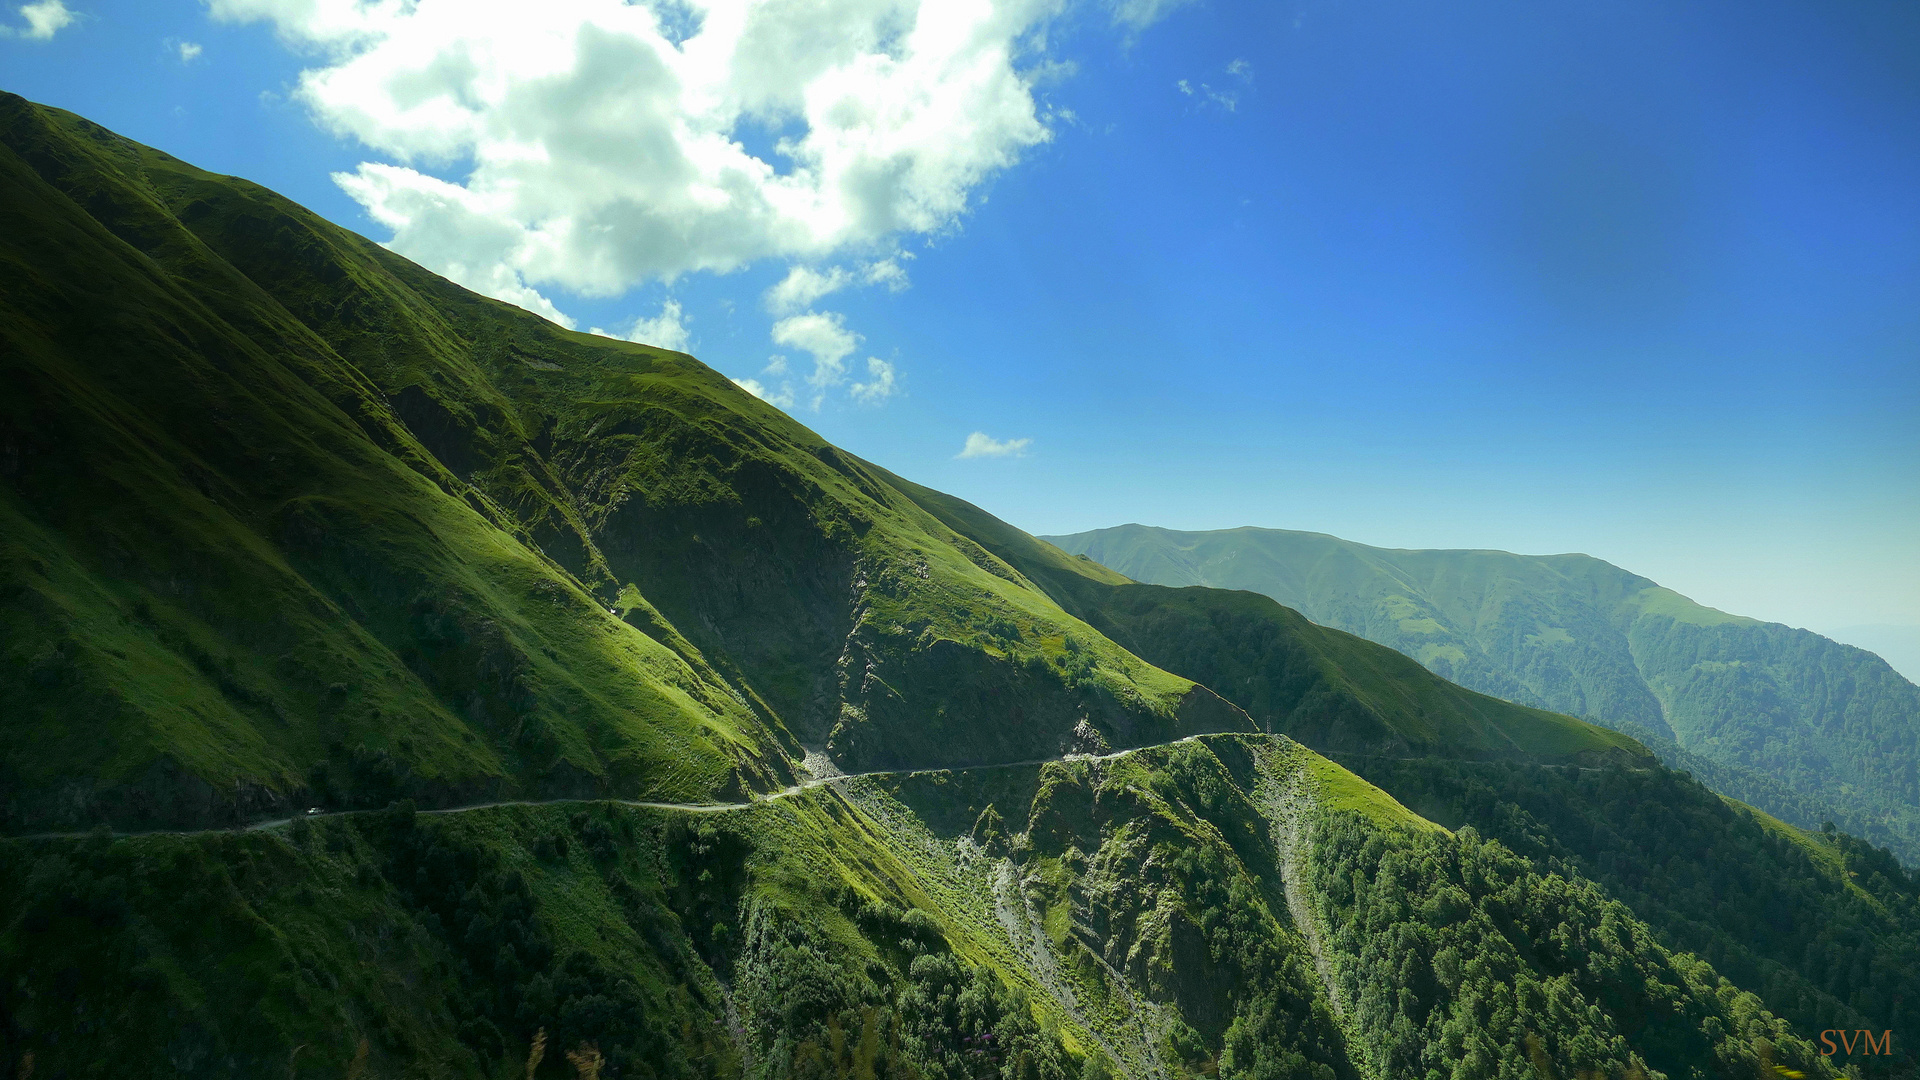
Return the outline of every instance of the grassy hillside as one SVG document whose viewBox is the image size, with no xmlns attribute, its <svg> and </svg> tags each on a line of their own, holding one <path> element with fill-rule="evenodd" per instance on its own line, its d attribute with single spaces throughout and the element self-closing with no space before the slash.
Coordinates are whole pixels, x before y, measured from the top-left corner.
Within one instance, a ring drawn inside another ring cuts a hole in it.
<svg viewBox="0 0 1920 1080">
<path fill-rule="evenodd" d="M 1017 530 L 965 502 L 894 477 L 892 483 L 947 524 L 1007 562 L 1073 612 L 1140 657 L 1218 690 L 1270 730 L 1287 734 L 1318 749 L 1402 755 L 1438 754 L 1475 758 L 1515 757 L 1536 760 L 1648 760 L 1648 753 L 1631 739 L 1560 714 L 1510 703 L 1437 679 L 1401 654 L 1345 632 L 1316 625 L 1296 612 L 1255 593 L 1196 586 L 1179 588 L 1140 584 L 1086 557 L 1077 557 Z"/>
<path fill-rule="evenodd" d="M 702 814 L 571 803 L 432 816 L 405 809 L 342 815 L 249 834 L 0 842 L 0 1064 L 34 1054 L 35 1076 L 519 1076 L 543 1031 L 542 1079 L 572 1074 L 560 1052 L 597 1052 L 608 1076 L 1054 1078 L 1082 1076 L 1267 1078 L 1751 1076 L 1776 1064 L 1822 1078 L 1836 1074 L 1805 1038 L 1695 958 L 1673 952 L 1590 881 L 1532 866 L 1496 842 L 1436 828 L 1345 770 L 1280 737 L 1220 736 L 1093 760 L 869 777 L 726 813 Z"/>
<path fill-rule="evenodd" d="M 803 743 L 824 746 L 846 765 L 988 761 L 1055 755 L 1089 730 L 1107 745 L 1142 745 L 1190 732 L 1252 726 L 1236 708 L 1128 654 L 801 426 L 689 357 L 562 330 L 526 312 L 470 294 L 244 180 L 212 176 L 69 115 L 0 98 L 0 332 L 7 385 L 0 521 L 5 824 L 14 831 L 92 823 L 200 824 L 305 804 L 380 805 L 406 794 L 429 804 L 526 793 L 697 798 L 779 786 Z"/>
<path fill-rule="evenodd" d="M 1807 803 L 1839 807 L 1852 829 L 1920 864 L 1920 690 L 1873 654 L 1803 631 L 1715 611 L 1603 561 L 1580 555 L 1526 556 L 1494 551 L 1409 551 L 1372 548 L 1320 534 L 1258 529 L 1187 533 L 1131 525 L 1052 539 L 1062 548 L 1144 582 L 1249 590 L 1268 596 L 1316 621 L 1392 647 L 1456 682 L 1496 696 L 1617 726 L 1638 725 L 1696 757 L 1772 778 L 1787 795 L 1765 807 L 1807 828 L 1819 825 L 1800 810 Z"/>
<path fill-rule="evenodd" d="M 624 624 L 551 558 L 501 503 L 451 471 L 422 446 L 375 383 L 178 219 L 166 199 L 190 204 L 187 217 L 210 220 L 216 203 L 252 208 L 273 199 L 244 183 L 216 180 L 84 123 L 10 98 L 0 102 L 0 306 L 4 306 L 5 464 L 0 506 L 6 661 L 0 668 L 7 824 L 13 828 L 110 820 L 200 824 L 287 803 L 290 794 L 341 802 L 615 788 L 687 796 L 767 780 L 780 763 L 772 731 L 695 654 Z M 382 284 L 376 255 L 322 261 L 312 257 L 348 293 Z M 634 349 L 630 363 L 646 368 L 654 357 Z"/>
</svg>

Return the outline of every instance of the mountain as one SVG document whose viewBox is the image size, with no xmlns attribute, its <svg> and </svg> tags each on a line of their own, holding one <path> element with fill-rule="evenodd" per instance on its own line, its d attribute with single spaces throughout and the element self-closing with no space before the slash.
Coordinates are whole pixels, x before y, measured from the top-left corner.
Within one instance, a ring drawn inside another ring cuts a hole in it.
<svg viewBox="0 0 1920 1080">
<path fill-rule="evenodd" d="M 1378 549 L 1321 534 L 1252 528 L 1190 533 L 1131 525 L 1048 539 L 1139 581 L 1245 590 L 1266 595 L 1318 622 L 1391 646 L 1445 677 L 1488 694 L 1577 716 L 1664 742 L 1743 776 L 1740 796 L 1806 828 L 1830 819 L 1920 865 L 1920 690 L 1874 654 L 1805 631 L 1716 611 L 1600 560 L 1582 555 L 1525 556 L 1495 551 Z"/>
<path fill-rule="evenodd" d="M 1906 1030 L 1920 1010 L 1920 880 L 1852 836 L 1805 833 L 1713 796 L 1619 733 L 1454 686 L 1395 652 L 1243 592 L 1141 585 L 839 450 L 689 356 L 569 331 L 453 285 L 249 182 L 206 173 L 70 115 L 6 95 L 0 103 L 0 840 L 0 1068 L 15 1076 L 1155 1078 L 1666 1076 L 1913 1075 L 1912 1055 L 1823 1057 L 1822 1029 Z"/>
<path fill-rule="evenodd" d="M 691 798 L 781 786 L 800 743 L 827 745 L 851 767 L 917 756 L 926 765 L 1051 755 L 1084 719 L 1119 746 L 1248 724 L 1211 692 L 1147 666 L 1084 627 L 816 436 L 687 357 L 576 334 L 458 289 L 252 185 L 215 178 L 86 126 L 57 127 L 18 102 L 9 109 L 9 380 L 5 417 L 7 576 L 7 823 L 15 828 L 104 820 L 180 824 L 232 820 L 252 808 L 561 793 Z M 1023 713 L 1023 725 L 975 724 L 981 712 Z"/>
<path fill-rule="evenodd" d="M 1880 656 L 1910 682 L 1920 683 L 1920 625 L 1882 624 L 1867 624 L 1843 627 L 1829 631 L 1825 636 L 1841 642 L 1863 648 Z"/>
<path fill-rule="evenodd" d="M 1075 559 L 959 500 L 890 476 L 895 485 L 936 516 L 1036 582 L 1067 609 L 1144 658 L 1223 691 L 1267 729 L 1285 732 L 1322 749 L 1403 755 L 1426 754 L 1590 764 L 1646 758 L 1647 751 L 1632 740 L 1563 715 L 1508 703 L 1431 677 L 1404 657 L 1347 633 L 1323 628 L 1264 598 L 1214 589 L 1175 589 L 1132 582 L 1087 559 Z"/>
</svg>

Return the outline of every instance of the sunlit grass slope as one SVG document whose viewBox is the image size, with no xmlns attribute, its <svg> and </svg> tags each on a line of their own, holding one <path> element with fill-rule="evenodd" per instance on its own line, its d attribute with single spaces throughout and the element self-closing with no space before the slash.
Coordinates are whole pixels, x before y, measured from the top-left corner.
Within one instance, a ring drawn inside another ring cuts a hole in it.
<svg viewBox="0 0 1920 1080">
<path fill-rule="evenodd" d="M 805 428 L 685 355 L 573 332 L 459 288 L 249 182 L 208 174 L 70 115 L 0 98 L 0 331 L 5 343 L 5 457 L 0 463 L 0 620 L 6 620 L 0 772 L 10 827 L 217 822 L 300 804 L 380 805 L 403 794 L 436 803 L 496 795 L 613 793 L 683 800 L 781 785 L 801 742 L 826 746 L 848 766 L 1011 760 L 1253 725 L 1214 694 L 1138 660 Z"/>
<path fill-rule="evenodd" d="M 380 800 L 406 792 L 444 798 L 510 791 L 645 791 L 690 798 L 767 773 L 772 740 L 763 723 L 696 661 L 613 617 L 498 504 L 427 452 L 368 376 L 177 218 L 166 197 L 187 198 L 186 218 L 210 218 L 215 187 L 244 203 L 265 193 L 209 177 L 81 121 L 9 98 L 0 103 L 1 333 L 5 339 L 5 485 L 0 487 L 7 658 L 0 672 L 8 819 L 16 826 L 92 819 L 204 822 L 268 807 L 302 788 L 327 801 Z M 366 260 L 310 260 L 338 280 L 380 279 Z"/>
</svg>

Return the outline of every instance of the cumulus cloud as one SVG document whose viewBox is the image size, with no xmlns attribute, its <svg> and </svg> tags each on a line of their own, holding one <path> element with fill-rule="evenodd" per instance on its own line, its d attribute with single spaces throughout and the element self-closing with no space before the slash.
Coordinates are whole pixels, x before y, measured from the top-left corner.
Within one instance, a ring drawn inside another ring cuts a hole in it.
<svg viewBox="0 0 1920 1080">
<path fill-rule="evenodd" d="M 793 406 L 793 393 L 790 385 L 784 385 L 777 389 L 771 388 L 756 379 L 732 379 L 732 381 L 756 397 L 778 408 L 789 409 Z"/>
<path fill-rule="evenodd" d="M 861 271 L 862 284 L 883 286 L 892 292 L 898 292 L 908 288 L 909 278 L 905 269 L 900 264 L 900 260 L 907 260 L 913 257 L 910 253 L 902 252 L 891 258 L 874 262 L 867 265 Z"/>
<path fill-rule="evenodd" d="M 521 6 L 442 0 L 205 0 L 216 19 L 271 22 L 286 40 L 322 58 L 301 76 L 298 94 L 322 125 L 385 155 L 335 179 L 394 235 L 390 247 L 463 284 L 568 323 L 541 291 L 553 285 L 594 296 L 615 295 L 637 283 L 698 271 L 727 272 L 768 257 L 814 266 L 849 255 L 871 259 L 895 236 L 941 232 L 958 222 L 978 184 L 1051 135 L 1033 96 L 1030 45 L 1061 0 L 825 0 L 799 5 L 720 0 L 688 5 L 600 0 L 547 0 L 533 18 Z M 898 263 L 885 258 L 854 269 L 812 270 L 780 302 L 795 311 L 852 282 L 905 283 Z M 464 173 L 453 181 L 430 174 L 450 166 Z"/>
<path fill-rule="evenodd" d="M 866 379 L 854 382 L 848 359 L 861 343 L 861 335 L 847 328 L 840 313 L 809 311 L 777 320 L 772 329 L 772 339 L 778 345 L 807 352 L 813 356 L 813 367 L 802 382 L 808 408 L 819 410 L 830 392 L 843 385 L 854 402 L 879 405 L 897 392 L 898 372 L 892 363 L 872 356 L 865 359 Z M 787 356 L 775 353 L 757 378 L 736 378 L 732 380 L 756 396 L 782 408 L 790 408 L 800 396 Z"/>
<path fill-rule="evenodd" d="M 851 285 L 882 286 L 895 293 L 908 287 L 909 277 L 900 262 L 912 257 L 909 253 L 900 252 L 888 258 L 867 263 L 854 269 L 839 266 L 829 267 L 823 270 L 805 266 L 793 266 L 782 280 L 768 290 L 765 299 L 767 308 L 776 314 L 787 314 L 809 307 L 817 300 Z"/>
<path fill-rule="evenodd" d="M 960 459 L 987 457 L 1022 457 L 1032 440 L 1028 438 L 997 440 L 982 432 L 977 431 L 968 435 L 961 451 L 955 456 Z"/>
<path fill-rule="evenodd" d="M 857 401 L 868 404 L 879 404 L 895 392 L 896 372 L 891 363 L 870 356 L 867 360 L 869 381 L 853 383 L 850 388 L 850 394 Z"/>
<path fill-rule="evenodd" d="M 793 266 L 784 279 L 768 290 L 765 298 L 768 309 L 778 314 L 808 308 L 817 300 L 841 289 L 852 280 L 852 275 L 842 267 L 834 267 L 822 271 L 803 266 Z"/>
<path fill-rule="evenodd" d="M 814 356 L 814 367 L 807 380 L 815 395 L 811 404 L 817 409 L 822 402 L 826 391 L 845 382 L 847 377 L 846 357 L 858 347 L 862 337 L 845 327 L 843 317 L 836 312 L 808 312 L 779 320 L 772 328 L 771 337 L 776 344 L 809 352 Z"/>
<path fill-rule="evenodd" d="M 669 298 L 663 304 L 659 314 L 652 318 L 638 317 L 625 333 L 610 334 L 596 327 L 589 332 L 606 336 L 612 336 L 673 351 L 686 351 L 692 340 L 685 324 L 691 319 L 684 314 L 681 304 Z"/>
<path fill-rule="evenodd" d="M 38 41 L 50 40 L 57 32 L 72 24 L 76 18 L 76 14 L 65 6 L 63 0 L 42 0 L 17 7 L 18 15 L 27 23 L 24 29 L 0 25 L 0 36 L 16 36 Z"/>
<path fill-rule="evenodd" d="M 790 378 L 787 358 L 783 355 L 773 355 L 760 374 L 761 378 L 736 378 L 732 381 L 755 396 L 781 409 L 791 409 L 795 400 L 795 391 Z"/>
<path fill-rule="evenodd" d="M 191 63 L 202 55 L 203 47 L 197 43 L 185 41 L 175 42 L 175 48 L 182 64 Z"/>
</svg>

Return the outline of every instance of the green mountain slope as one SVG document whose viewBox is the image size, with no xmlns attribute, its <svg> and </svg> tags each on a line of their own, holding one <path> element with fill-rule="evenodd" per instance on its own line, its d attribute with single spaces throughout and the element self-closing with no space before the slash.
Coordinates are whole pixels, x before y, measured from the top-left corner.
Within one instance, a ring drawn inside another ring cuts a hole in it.
<svg viewBox="0 0 1920 1080">
<path fill-rule="evenodd" d="M 1826 635 L 1838 641 L 1863 648 L 1880 656 L 1911 682 L 1920 683 L 1920 624 L 1867 624 L 1830 629 Z"/>
<path fill-rule="evenodd" d="M 1890 1023 L 1902 1013 L 1912 884 L 1895 865 L 1736 811 L 1698 813 L 1639 745 L 1608 730 L 1455 687 L 1396 653 L 1242 593 L 1139 585 L 843 453 L 687 356 L 570 332 L 456 287 L 254 185 L 205 173 L 69 115 L 0 97 L 0 429 L 0 911 L 0 1070 L 14 1076 L 560 1077 L 597 1058 L 602 1077 L 905 1077 L 986 1080 L 1634 1076 L 1907 1075 L 1913 1062 L 1822 1059 L 1804 1018 Z M 1547 833 L 1525 790 L 1457 800 L 1489 822 L 1451 832 L 1450 778 L 1498 768 L 1522 777 L 1607 776 L 1685 808 L 1714 877 L 1679 895 L 1656 894 L 1625 853 L 1645 831 L 1594 828 L 1602 795 L 1565 787 L 1567 835 Z M 1722 880 L 1874 954 L 1849 966 L 1815 936 L 1799 958 L 1757 942 L 1746 908 L 1711 902 Z M 1731 871 L 1744 847 L 1773 853 L 1782 888 Z M 1380 787 L 1270 726 L 1347 754 L 1358 770 L 1393 762 Z M 1698 939 L 1743 968 L 1739 986 L 1691 953 Z M 315 801 L 341 813 L 260 822 Z"/>
<path fill-rule="evenodd" d="M 1467 825 L 1527 856 L 1538 871 L 1595 881 L 1629 904 L 1664 946 L 1708 957 L 1800 1030 L 1886 1028 L 1920 1020 L 1909 1011 L 1920 1001 L 1920 883 L 1887 854 L 1849 836 L 1809 834 L 1714 794 L 1682 775 L 1651 767 L 1640 745 L 1565 717 L 1490 699 L 1432 678 L 1403 654 L 1315 624 L 1255 592 L 1132 584 L 1113 570 L 1015 530 L 959 500 L 896 480 L 902 489 L 1048 589 L 1066 606 L 1155 664 L 1220 688 L 1259 718 L 1333 757 L 1428 819 L 1455 827 Z M 1703 760 L 1649 730 L 1634 731 L 1724 791 L 1784 803 L 1817 820 L 1822 807 L 1756 772 Z M 1352 703 L 1386 705 L 1363 714 Z M 1355 716 L 1384 718 L 1371 728 Z"/>
<path fill-rule="evenodd" d="M 1321 623 L 1391 646 L 1452 680 L 1489 694 L 1618 726 L 1638 725 L 1699 758 L 1771 778 L 1782 793 L 1763 807 L 1808 828 L 1826 817 L 1899 852 L 1910 864 L 1920 861 L 1920 690 L 1870 653 L 1804 631 L 1718 612 L 1600 560 L 1580 555 L 1524 556 L 1492 551 L 1407 551 L 1372 548 L 1320 534 L 1258 529 L 1187 533 L 1131 525 L 1052 539 L 1067 552 L 1083 554 L 1132 578 L 1167 585 L 1202 585 L 1261 592 Z M 1754 785 L 1742 797 L 1762 797 Z"/>
<path fill-rule="evenodd" d="M 688 357 L 577 334 L 455 287 L 255 186 L 206 174 L 73 118 L 11 98 L 0 103 L 5 365 L 4 577 L 7 822 L 15 828 L 112 821 L 195 824 L 308 801 L 379 805 L 404 792 L 429 803 L 520 793 L 613 793 L 677 799 L 779 785 L 802 741 L 826 746 L 847 766 L 999 760 L 1057 754 L 1083 725 L 1114 746 L 1252 725 L 1212 693 L 1139 662 L 805 429 Z"/>
<path fill-rule="evenodd" d="M 1566 770 L 1517 764 L 1375 759 L 1346 759 L 1363 776 L 1435 822 L 1474 829 L 1544 868 L 1595 881 L 1631 908 L 1670 947 L 1700 956 L 1737 984 L 1752 988 L 1797 1030 L 1899 1028 L 1920 1020 L 1920 876 L 1911 875 L 1886 851 L 1844 834 L 1810 834 L 1714 793 L 1696 781 L 1667 770 Z"/>
<path fill-rule="evenodd" d="M 0 841 L 2 1060 L 35 1054 L 36 1076 L 520 1075 L 538 1033 L 550 1040 L 539 1077 L 569 1075 L 558 1051 L 593 1046 L 612 1076 L 1226 1077 L 1748 1077 L 1782 1065 L 1819 1078 L 1838 1075 L 1812 1042 L 1694 957 L 1671 951 L 1591 881 L 1535 867 L 1492 840 L 1438 829 L 1334 764 L 1279 736 L 1218 736 L 1093 760 L 854 779 L 732 812 L 702 815 L 576 803 L 431 816 L 406 809 L 335 816 L 277 832 L 89 841 Z"/>
<path fill-rule="evenodd" d="M 892 477 L 892 483 L 957 531 L 982 545 L 1046 590 L 1065 607 L 1141 657 L 1214 688 L 1247 709 L 1264 726 L 1326 751 L 1592 761 L 1645 758 L 1647 752 L 1632 740 L 1562 715 L 1503 701 L 1433 678 L 1401 654 L 1345 632 L 1321 627 L 1263 596 L 1203 587 L 1173 588 L 1136 583 L 1089 559 L 1072 557 L 956 498 Z"/>
<path fill-rule="evenodd" d="M 620 787 L 693 794 L 766 769 L 772 734 L 697 659 L 621 624 L 535 546 L 505 510 L 428 454 L 365 375 L 176 219 L 140 170 L 153 167 L 201 217 L 222 191 L 241 203 L 268 198 L 245 184 L 224 184 L 84 124 L 9 100 L 0 103 L 5 351 L 4 591 L 4 780 L 9 825 L 117 819 L 193 822 L 283 803 L 294 789 L 383 799 L 402 789 L 455 798 L 495 791 Z M 346 290 L 372 259 L 328 263 Z M 681 750 L 686 767 L 675 776 L 660 766 Z"/>
</svg>

